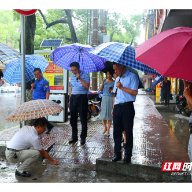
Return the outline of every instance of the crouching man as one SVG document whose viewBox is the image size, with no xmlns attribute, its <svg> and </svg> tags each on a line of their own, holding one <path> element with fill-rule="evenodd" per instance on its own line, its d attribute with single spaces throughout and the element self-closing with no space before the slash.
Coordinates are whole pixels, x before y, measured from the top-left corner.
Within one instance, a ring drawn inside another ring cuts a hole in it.
<svg viewBox="0 0 192 192">
<path fill-rule="evenodd" d="M 16 170 L 15 175 L 25 177 L 29 177 L 31 176 L 27 171 L 34 162 L 38 160 L 40 154 L 45 158 L 51 161 L 53 165 L 57 165 L 58 161 L 50 157 L 48 153 L 43 149 L 41 143 L 40 145 L 40 140 L 38 134 L 42 134 L 46 129 L 48 122 L 45 118 L 39 118 L 34 122 L 34 126 L 25 126 L 20 129 L 12 138 L 7 145 L 7 147 L 5 152 L 6 158 L 9 162 L 16 163 L 23 162 Z M 29 149 L 30 147 L 34 147 L 34 149 Z"/>
</svg>

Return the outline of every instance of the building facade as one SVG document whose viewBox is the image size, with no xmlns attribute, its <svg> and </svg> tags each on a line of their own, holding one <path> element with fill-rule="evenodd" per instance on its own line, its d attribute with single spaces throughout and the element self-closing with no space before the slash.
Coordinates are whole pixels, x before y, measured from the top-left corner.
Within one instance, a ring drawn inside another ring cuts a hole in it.
<svg viewBox="0 0 192 192">
<path fill-rule="evenodd" d="M 166 30 L 172 29 L 174 28 L 183 26 L 184 27 L 191 27 L 192 29 L 192 9 L 149 9 L 146 18 L 146 40 L 152 37 Z M 169 78 L 171 82 L 172 86 L 172 90 L 171 90 L 173 94 L 183 94 L 184 88 L 183 81 L 179 79 L 173 78 Z"/>
</svg>

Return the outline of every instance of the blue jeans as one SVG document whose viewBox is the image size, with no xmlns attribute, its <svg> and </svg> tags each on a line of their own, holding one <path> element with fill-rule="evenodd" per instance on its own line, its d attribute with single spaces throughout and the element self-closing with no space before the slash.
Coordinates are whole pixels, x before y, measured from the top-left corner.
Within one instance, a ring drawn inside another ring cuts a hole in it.
<svg viewBox="0 0 192 192">
<path fill-rule="evenodd" d="M 135 113 L 134 106 L 132 103 L 132 105 L 124 106 L 118 106 L 114 105 L 113 116 L 113 136 L 115 144 L 114 149 L 114 153 L 117 154 L 121 154 L 121 147 L 122 133 L 123 129 L 126 133 L 126 142 L 125 149 L 126 155 L 131 156 L 132 156 L 133 140 L 133 126 Z"/>
</svg>

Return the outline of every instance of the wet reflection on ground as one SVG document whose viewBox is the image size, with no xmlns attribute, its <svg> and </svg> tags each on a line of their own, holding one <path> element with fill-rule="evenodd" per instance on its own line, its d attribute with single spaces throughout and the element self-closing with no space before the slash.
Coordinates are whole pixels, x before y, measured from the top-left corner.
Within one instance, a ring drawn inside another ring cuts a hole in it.
<svg viewBox="0 0 192 192">
<path fill-rule="evenodd" d="M 12 127 L 19 126 L 19 122 L 10 122 L 6 120 L 5 120 L 10 113 L 20 105 L 20 103 L 21 99 L 20 94 L 10 93 L 0 93 L 0 108 L 1 106 L 0 113 L 0 131 L 5 130 Z"/>
<path fill-rule="evenodd" d="M 148 96 L 142 95 L 138 95 L 135 104 L 134 102 L 135 110 L 135 115 L 133 133 L 134 138 L 133 141 L 133 150 L 132 163 L 143 165 L 156 165 L 160 167 L 164 161 L 178 161 L 189 162 L 186 147 L 184 147 L 188 141 L 187 134 L 187 118 L 184 124 L 182 115 L 181 118 L 176 114 L 172 114 L 164 113 L 163 117 L 154 106 L 154 103 L 150 100 Z M 103 126 L 102 122 L 97 118 L 92 118 L 88 123 L 88 131 L 85 145 L 80 144 L 81 123 L 78 120 L 78 142 L 73 144 L 69 144 L 72 132 L 69 122 L 63 124 L 59 123 L 55 124 L 55 127 L 51 130 L 51 134 L 44 133 L 41 135 L 42 139 L 42 144 L 45 150 L 51 145 L 55 143 L 49 154 L 59 161 L 62 167 L 51 166 L 46 173 L 43 169 L 42 171 L 46 176 L 50 174 L 50 179 L 55 175 L 59 176 L 66 173 L 67 165 L 73 168 L 78 165 L 83 166 L 91 166 L 96 164 L 96 159 L 101 157 L 104 158 L 112 158 L 114 154 L 113 147 L 114 149 L 113 132 L 113 125 L 110 130 L 110 136 L 108 137 L 102 134 Z M 71 181 L 75 182 L 77 177 L 73 174 L 70 175 Z M 5 132 L 0 135 L 0 140 L 5 137 Z M 124 157 L 125 151 L 122 145 L 122 158 Z M 15 130 L 10 130 L 8 134 L 12 135 Z M 171 129 L 169 126 L 171 119 Z M 92 170 L 90 174 L 95 174 Z M 65 177 L 69 176 L 67 172 Z M 7 140 L 9 140 L 8 136 L 6 136 Z M 167 117 L 168 124 L 167 122 L 165 117 Z M 90 181 L 85 178 L 85 181 Z M 93 179 L 97 178 L 95 175 Z M 66 180 L 62 180 L 64 183 Z"/>
<path fill-rule="evenodd" d="M 184 147 L 187 152 L 188 150 L 188 143 L 190 134 L 189 131 L 189 125 L 188 127 L 189 121 L 189 117 L 185 116 L 184 115 L 172 112 L 167 112 L 160 110 L 159 111 L 160 113 L 170 127 L 173 132 L 175 133 L 176 137 L 177 137 Z"/>
</svg>

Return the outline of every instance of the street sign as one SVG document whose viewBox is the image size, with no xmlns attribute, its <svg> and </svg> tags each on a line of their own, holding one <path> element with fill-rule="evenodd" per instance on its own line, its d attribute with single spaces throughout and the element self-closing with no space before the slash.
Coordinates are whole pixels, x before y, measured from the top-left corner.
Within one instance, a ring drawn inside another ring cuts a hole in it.
<svg viewBox="0 0 192 192">
<path fill-rule="evenodd" d="M 14 9 L 15 11 L 23 15 L 30 16 L 28 15 L 33 15 L 38 9 Z"/>
</svg>

